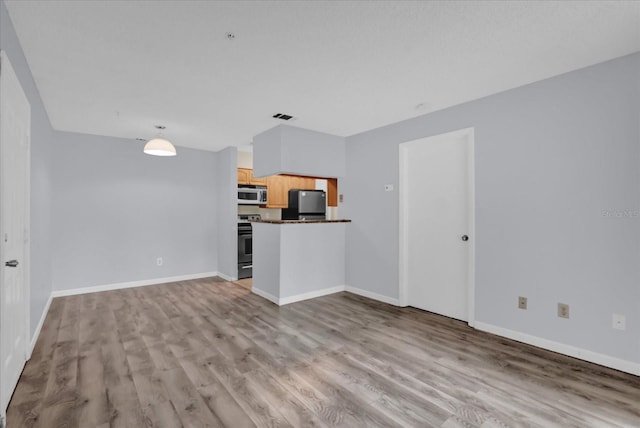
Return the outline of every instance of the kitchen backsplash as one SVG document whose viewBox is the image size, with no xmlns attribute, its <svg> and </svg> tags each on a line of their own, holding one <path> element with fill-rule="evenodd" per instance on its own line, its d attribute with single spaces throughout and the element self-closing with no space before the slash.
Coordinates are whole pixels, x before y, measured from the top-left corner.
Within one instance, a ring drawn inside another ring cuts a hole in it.
<svg viewBox="0 0 640 428">
<path fill-rule="evenodd" d="M 281 209 L 265 208 L 260 208 L 260 212 L 261 218 L 265 219 L 280 220 L 281 218 Z"/>
<path fill-rule="evenodd" d="M 266 219 L 281 220 L 281 210 L 272 208 L 261 208 L 257 206 L 253 205 L 238 205 L 238 214 L 260 214 L 262 218 Z"/>
</svg>

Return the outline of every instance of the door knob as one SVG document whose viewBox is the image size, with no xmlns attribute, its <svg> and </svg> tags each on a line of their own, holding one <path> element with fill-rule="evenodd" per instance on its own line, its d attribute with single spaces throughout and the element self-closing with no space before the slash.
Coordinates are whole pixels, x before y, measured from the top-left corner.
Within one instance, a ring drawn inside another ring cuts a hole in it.
<svg viewBox="0 0 640 428">
<path fill-rule="evenodd" d="M 5 266 L 10 267 L 17 267 L 19 263 L 17 260 L 10 260 L 5 263 Z"/>
<path fill-rule="evenodd" d="M 468 235 L 464 235 L 461 237 L 462 241 L 466 241 L 465 242 L 469 240 L 469 239 Z"/>
</svg>

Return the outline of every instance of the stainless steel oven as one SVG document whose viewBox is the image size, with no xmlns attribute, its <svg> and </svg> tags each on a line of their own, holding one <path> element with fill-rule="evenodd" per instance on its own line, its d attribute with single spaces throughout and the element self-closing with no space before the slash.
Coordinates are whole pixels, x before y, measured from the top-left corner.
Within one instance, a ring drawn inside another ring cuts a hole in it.
<svg viewBox="0 0 640 428">
<path fill-rule="evenodd" d="M 259 218 L 259 215 L 240 215 L 238 218 L 237 231 L 238 229 L 238 277 L 239 279 L 252 277 L 252 227 L 249 218 Z"/>
</svg>

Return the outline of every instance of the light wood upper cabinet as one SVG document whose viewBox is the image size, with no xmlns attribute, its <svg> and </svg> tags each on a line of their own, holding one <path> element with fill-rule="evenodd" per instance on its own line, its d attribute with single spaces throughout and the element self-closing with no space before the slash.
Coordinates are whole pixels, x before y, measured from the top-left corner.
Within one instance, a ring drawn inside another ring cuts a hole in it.
<svg viewBox="0 0 640 428">
<path fill-rule="evenodd" d="M 238 184 L 250 184 L 250 179 L 249 172 L 250 170 L 242 168 L 238 168 L 237 171 L 237 178 Z"/>
<path fill-rule="evenodd" d="M 289 181 L 288 189 L 313 190 L 315 189 L 315 178 L 296 176 L 287 176 Z"/>
<path fill-rule="evenodd" d="M 327 205 L 331 207 L 338 207 L 338 189 L 337 178 L 328 178 L 327 181 Z"/>
<path fill-rule="evenodd" d="M 279 175 L 267 176 L 267 208 L 287 208 L 288 204 L 288 197 L 289 183 L 288 176 Z"/>
<path fill-rule="evenodd" d="M 310 190 L 315 189 L 315 178 L 286 175 L 276 175 L 267 177 L 268 198 L 267 207 L 270 208 L 288 208 L 288 193 L 290 189 L 299 189 Z"/>
<path fill-rule="evenodd" d="M 251 175 L 250 178 L 250 184 L 255 185 L 267 186 L 267 177 L 263 177 L 259 178 L 253 176 L 253 171 L 251 170 L 249 170 Z"/>
<path fill-rule="evenodd" d="M 252 169 L 238 168 L 238 184 L 257 185 L 267 186 L 267 208 L 288 208 L 288 190 L 293 189 L 311 190 L 315 189 L 315 178 L 291 175 L 275 175 L 264 178 L 254 178 Z M 333 178 L 328 178 L 327 195 L 328 206 L 338 206 L 337 183 L 337 179 Z"/>
<path fill-rule="evenodd" d="M 257 178 L 253 176 L 253 169 L 239 168 L 237 169 L 238 179 L 238 184 L 253 185 L 258 185 L 267 186 L 267 178 Z"/>
</svg>

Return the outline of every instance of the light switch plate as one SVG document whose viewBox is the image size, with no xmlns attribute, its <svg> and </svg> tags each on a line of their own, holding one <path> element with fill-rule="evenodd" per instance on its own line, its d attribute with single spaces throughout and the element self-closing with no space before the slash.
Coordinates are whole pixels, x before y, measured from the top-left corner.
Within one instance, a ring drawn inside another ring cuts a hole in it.
<svg viewBox="0 0 640 428">
<path fill-rule="evenodd" d="M 563 318 L 570 318 L 570 308 L 568 304 L 560 303 L 558 303 L 557 313 L 558 317 Z"/>
<path fill-rule="evenodd" d="M 527 310 L 527 298 L 525 297 L 520 296 L 518 299 L 518 305 L 519 309 Z"/>
</svg>

